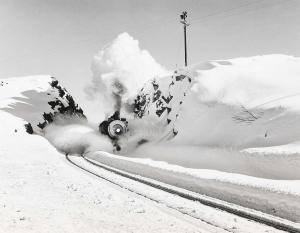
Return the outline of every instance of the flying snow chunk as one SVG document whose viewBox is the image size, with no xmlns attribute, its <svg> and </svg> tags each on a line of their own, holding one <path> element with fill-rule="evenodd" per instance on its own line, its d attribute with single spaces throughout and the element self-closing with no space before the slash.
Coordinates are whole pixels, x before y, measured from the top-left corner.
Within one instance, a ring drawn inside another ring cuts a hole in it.
<svg viewBox="0 0 300 233">
<path fill-rule="evenodd" d="M 193 65 L 169 76 L 149 80 L 136 98 L 134 114 L 143 119 L 154 118 L 159 123 L 163 123 L 161 128 L 165 128 L 166 135 L 176 136 L 173 142 L 190 145 L 237 148 L 242 149 L 253 147 L 263 147 L 279 145 L 300 141 L 300 86 L 299 82 L 300 72 L 300 58 L 283 55 L 266 55 L 244 58 L 238 58 L 221 61 L 210 61 Z M 174 137 L 165 137 L 169 139 Z"/>
</svg>

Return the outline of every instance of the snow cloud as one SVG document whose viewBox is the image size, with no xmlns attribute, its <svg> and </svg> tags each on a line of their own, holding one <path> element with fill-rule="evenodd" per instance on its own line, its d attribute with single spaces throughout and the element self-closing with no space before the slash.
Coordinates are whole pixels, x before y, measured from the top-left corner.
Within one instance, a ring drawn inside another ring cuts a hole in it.
<svg viewBox="0 0 300 233">
<path fill-rule="evenodd" d="M 92 64 L 92 74 L 93 72 L 92 83 L 85 89 L 88 96 L 93 99 L 98 98 L 103 102 L 108 103 L 105 110 L 112 111 L 120 108 L 122 104 L 136 95 L 138 91 L 142 88 L 146 81 L 154 77 L 167 75 L 169 72 L 162 66 L 156 62 L 149 52 L 140 48 L 138 40 L 136 40 L 127 33 L 122 33 L 111 43 L 106 46 L 95 55 Z"/>
<path fill-rule="evenodd" d="M 44 135 L 51 143 L 54 146 L 60 151 L 69 154 L 81 154 L 86 153 L 90 151 L 100 151 L 113 152 L 113 147 L 111 142 L 108 137 L 106 137 L 99 132 L 97 126 L 93 125 L 86 121 L 82 119 L 63 116 L 58 116 L 54 121 L 44 129 Z"/>
</svg>

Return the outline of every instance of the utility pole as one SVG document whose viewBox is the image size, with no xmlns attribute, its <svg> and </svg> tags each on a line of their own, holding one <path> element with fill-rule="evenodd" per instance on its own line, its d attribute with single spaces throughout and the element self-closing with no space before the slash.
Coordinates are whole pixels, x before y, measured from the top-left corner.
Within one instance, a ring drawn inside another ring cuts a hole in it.
<svg viewBox="0 0 300 233">
<path fill-rule="evenodd" d="M 189 26 L 189 25 L 186 20 L 187 16 L 187 12 L 185 11 L 184 10 L 180 16 L 181 21 L 179 21 L 183 24 L 184 28 L 184 40 L 185 56 L 185 66 L 187 66 L 187 47 L 186 32 L 186 27 Z"/>
</svg>

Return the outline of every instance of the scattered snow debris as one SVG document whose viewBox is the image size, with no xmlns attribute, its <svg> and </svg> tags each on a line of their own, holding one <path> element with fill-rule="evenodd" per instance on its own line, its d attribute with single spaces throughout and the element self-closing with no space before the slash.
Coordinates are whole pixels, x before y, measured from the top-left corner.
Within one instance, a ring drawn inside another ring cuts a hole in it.
<svg viewBox="0 0 300 233">
<path fill-rule="evenodd" d="M 134 109 L 134 113 L 135 117 L 141 118 L 147 121 L 151 118 L 158 122 L 161 122 L 162 126 L 164 123 L 162 134 L 157 136 L 157 142 L 162 138 L 166 138 L 171 139 L 177 135 L 172 132 L 177 131 L 176 126 L 176 122 L 178 117 L 181 113 L 180 108 L 181 110 L 182 99 L 179 97 L 191 88 L 191 83 L 186 77 L 188 76 L 184 73 L 186 72 L 176 71 L 173 75 L 164 77 L 158 78 L 153 79 L 147 82 L 142 89 L 138 94 L 135 99 Z M 175 79 L 181 82 L 174 82 Z"/>
</svg>

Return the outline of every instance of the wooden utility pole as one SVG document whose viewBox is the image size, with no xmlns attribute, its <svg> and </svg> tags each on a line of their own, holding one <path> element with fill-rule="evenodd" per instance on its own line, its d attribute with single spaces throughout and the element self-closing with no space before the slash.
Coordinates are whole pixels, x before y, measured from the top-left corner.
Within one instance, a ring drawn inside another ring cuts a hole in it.
<svg viewBox="0 0 300 233">
<path fill-rule="evenodd" d="M 180 22 L 183 24 L 184 28 L 184 40 L 185 56 L 185 66 L 187 66 L 187 46 L 186 31 L 186 27 L 189 26 L 189 25 L 186 20 L 187 16 L 187 12 L 185 11 L 184 10 L 180 16 L 181 20 Z"/>
</svg>

